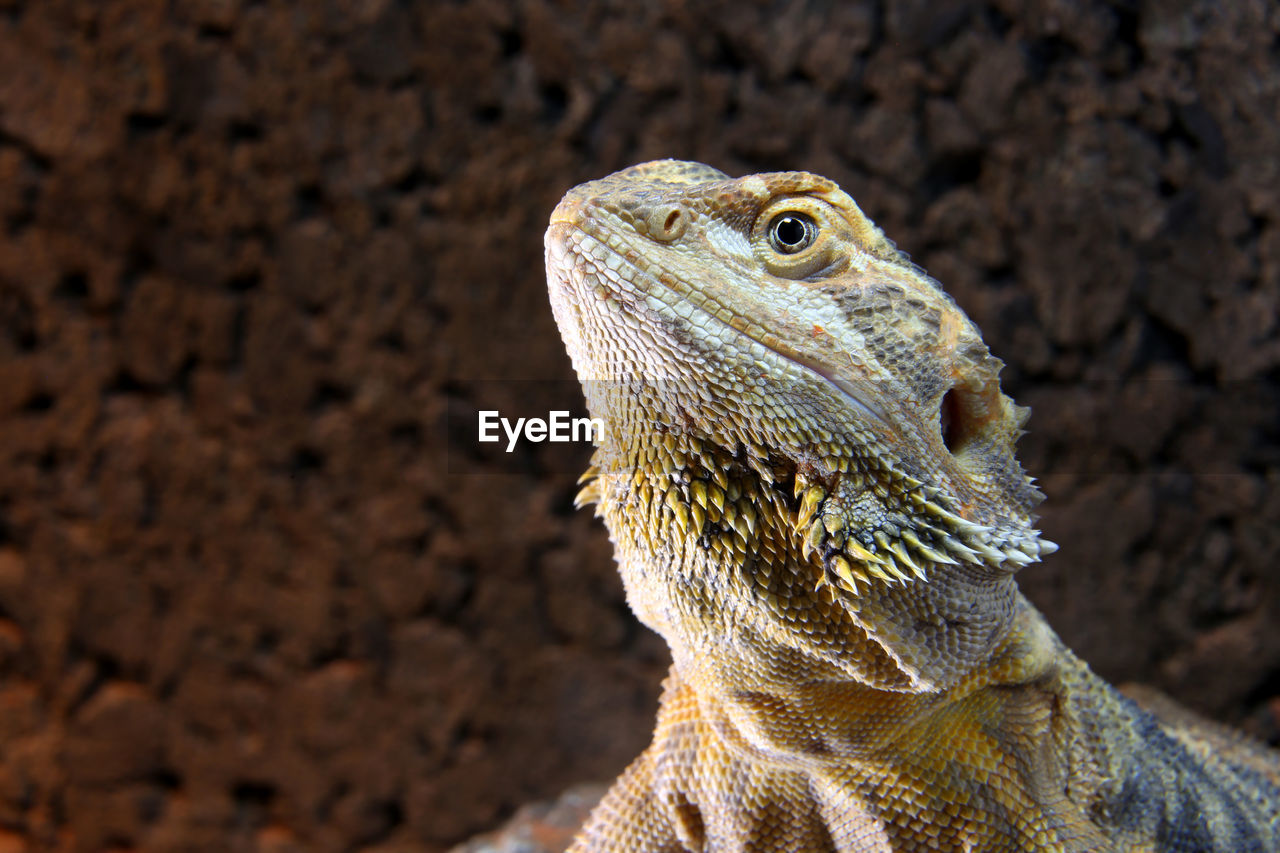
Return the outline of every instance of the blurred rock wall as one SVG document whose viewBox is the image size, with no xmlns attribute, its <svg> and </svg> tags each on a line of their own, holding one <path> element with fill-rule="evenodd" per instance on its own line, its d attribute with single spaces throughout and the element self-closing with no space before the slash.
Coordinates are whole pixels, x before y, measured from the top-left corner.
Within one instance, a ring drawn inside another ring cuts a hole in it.
<svg viewBox="0 0 1280 853">
<path fill-rule="evenodd" d="M 519 394 L 515 380 L 572 378 L 544 297 L 540 239 L 549 209 L 571 184 L 664 155 L 703 160 L 732 173 L 803 168 L 833 177 L 972 314 L 1007 365 L 1006 390 L 1035 409 L 1023 459 L 1048 493 L 1042 524 L 1062 552 L 1023 573 L 1023 585 L 1071 645 L 1108 678 L 1149 681 L 1202 710 L 1276 741 L 1280 724 L 1280 198 L 1280 8 L 1271 2 L 1134 2 L 654 3 L 157 0 L 0 2 L 0 851 L 436 851 L 578 781 L 611 778 L 646 742 L 667 650 L 628 614 L 603 528 L 571 507 L 577 457 L 539 445 L 510 460 L 450 459 L 448 420 Z M 561 381 L 552 397 L 575 405 L 574 386 Z"/>
</svg>

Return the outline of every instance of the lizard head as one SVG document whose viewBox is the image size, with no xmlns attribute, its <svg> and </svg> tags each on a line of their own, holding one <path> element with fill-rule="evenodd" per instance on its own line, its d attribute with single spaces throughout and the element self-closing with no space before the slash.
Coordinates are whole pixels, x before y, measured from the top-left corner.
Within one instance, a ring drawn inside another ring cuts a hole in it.
<svg viewBox="0 0 1280 853">
<path fill-rule="evenodd" d="M 613 535 L 625 576 L 629 559 L 666 567 L 661 583 L 698 591 L 714 611 L 749 598 L 774 629 L 813 653 L 849 656 L 806 628 L 815 606 L 827 617 L 845 616 L 877 651 L 846 667 L 867 683 L 901 689 L 933 689 L 955 681 L 997 643 L 1015 605 L 1012 572 L 1056 547 L 1038 538 L 1031 512 L 1041 498 L 1018 464 L 1013 447 L 1028 413 L 1000 391 L 1000 361 L 990 354 L 977 329 L 936 282 L 910 263 L 834 182 L 805 172 L 766 174 L 734 179 L 702 164 L 658 160 L 572 189 L 554 211 L 545 244 L 553 311 L 593 414 L 608 425 L 582 498 L 597 502 Z M 632 604 L 660 632 L 671 630 L 681 608 L 649 606 Z"/>
</svg>

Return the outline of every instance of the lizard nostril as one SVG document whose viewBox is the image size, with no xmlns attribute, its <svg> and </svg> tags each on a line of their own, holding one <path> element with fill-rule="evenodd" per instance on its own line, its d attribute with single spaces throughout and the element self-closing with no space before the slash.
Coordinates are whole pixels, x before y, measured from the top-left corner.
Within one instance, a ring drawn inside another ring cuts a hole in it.
<svg viewBox="0 0 1280 853">
<path fill-rule="evenodd" d="M 681 205 L 672 204 L 656 208 L 648 215 L 646 224 L 649 236 L 660 241 L 667 242 L 677 239 L 683 234 L 687 226 L 689 219 L 688 214 Z"/>
</svg>

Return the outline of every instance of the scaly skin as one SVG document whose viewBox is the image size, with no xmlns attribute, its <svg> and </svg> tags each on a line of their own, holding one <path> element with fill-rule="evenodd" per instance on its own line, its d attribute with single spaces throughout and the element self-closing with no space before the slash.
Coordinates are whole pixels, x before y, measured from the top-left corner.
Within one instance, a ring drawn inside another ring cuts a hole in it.
<svg viewBox="0 0 1280 853">
<path fill-rule="evenodd" d="M 641 165 L 571 190 L 554 212 L 545 243 L 553 311 L 594 415 L 607 423 L 579 501 L 595 502 L 611 533 L 629 601 L 637 616 L 666 639 L 674 656 L 651 745 L 616 782 L 579 833 L 574 851 L 1280 850 L 1280 755 L 1156 701 L 1153 716 L 1096 677 L 1060 641 L 1016 587 L 1013 572 L 1055 550 L 1032 526 L 1039 495 L 1014 458 L 1014 444 L 1028 415 L 999 389 L 999 367 L 973 324 L 931 278 L 908 262 L 833 182 L 807 173 L 765 174 L 734 180 L 702 164 L 663 161 Z"/>
</svg>

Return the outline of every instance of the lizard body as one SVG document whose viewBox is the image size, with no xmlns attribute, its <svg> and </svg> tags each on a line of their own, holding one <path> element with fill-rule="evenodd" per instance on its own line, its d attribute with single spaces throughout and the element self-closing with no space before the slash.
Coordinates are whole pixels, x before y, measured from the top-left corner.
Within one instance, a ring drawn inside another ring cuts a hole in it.
<svg viewBox="0 0 1280 853">
<path fill-rule="evenodd" d="M 834 182 L 803 172 L 731 178 L 702 164 L 658 160 L 576 187 L 556 207 L 546 238 L 548 279 L 554 313 L 593 415 L 606 423 L 581 495 L 607 523 L 631 608 L 671 647 L 673 660 L 651 745 L 622 775 L 591 814 L 572 851 L 1280 850 L 1280 754 L 1181 712 L 1144 709 L 1099 679 L 1064 646 L 1016 586 L 1013 572 L 1057 548 L 1039 537 L 1032 512 L 1041 497 L 1015 459 L 1014 444 L 1028 413 L 1000 391 L 999 367 L 974 325 L 934 281 L 907 260 Z"/>
</svg>

